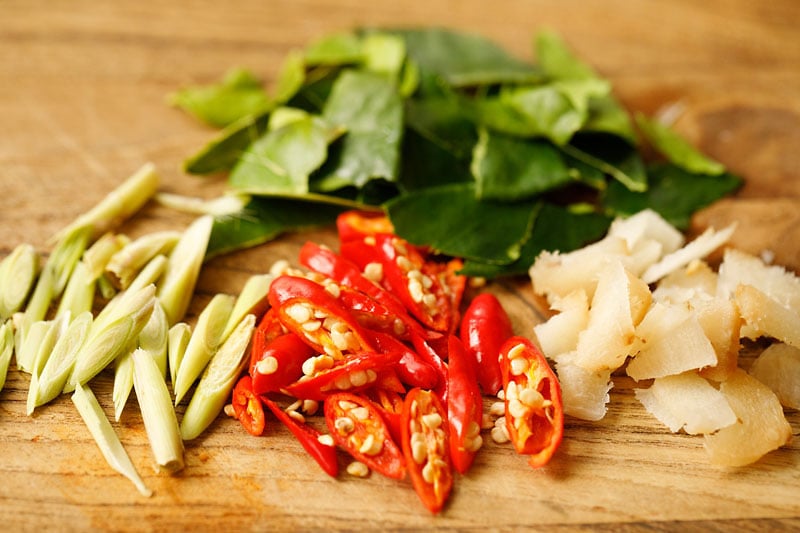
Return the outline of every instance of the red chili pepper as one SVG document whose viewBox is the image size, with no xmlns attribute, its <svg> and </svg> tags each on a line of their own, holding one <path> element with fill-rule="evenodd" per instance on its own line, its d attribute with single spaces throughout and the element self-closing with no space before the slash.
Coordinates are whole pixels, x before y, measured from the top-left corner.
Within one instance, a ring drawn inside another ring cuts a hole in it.
<svg viewBox="0 0 800 533">
<path fill-rule="evenodd" d="M 451 329 L 452 311 L 452 301 L 447 291 L 443 288 L 435 271 L 426 263 L 422 254 L 410 243 L 394 235 L 377 234 L 362 240 L 341 243 L 341 254 L 355 263 L 359 268 L 364 269 L 371 263 L 380 264 L 382 269 L 382 285 L 399 298 L 409 312 L 425 326 L 437 332 L 447 332 Z"/>
<path fill-rule="evenodd" d="M 436 369 L 415 351 L 407 346 L 402 342 L 391 336 L 380 332 L 370 332 L 374 344 L 380 352 L 395 352 L 401 355 L 396 367 L 396 372 L 399 379 L 409 387 L 432 388 L 438 385 L 440 377 Z"/>
<path fill-rule="evenodd" d="M 448 440 L 448 431 L 445 412 L 436 395 L 430 391 L 416 388 L 408 392 L 405 399 L 403 413 L 403 429 L 402 445 L 407 467 L 415 490 L 423 503 L 430 512 L 437 513 L 442 509 L 450 493 L 454 482 Z"/>
<path fill-rule="evenodd" d="M 329 362 L 324 355 L 319 356 L 319 363 L 323 364 L 325 368 L 315 368 L 297 381 L 285 387 L 287 393 L 297 398 L 304 399 L 323 400 L 329 395 L 336 392 L 361 390 L 375 385 L 383 373 L 392 370 L 398 359 L 399 355 L 395 353 L 368 352 L 357 355 L 351 355 L 347 359 L 333 363 L 333 366 L 327 366 Z"/>
<path fill-rule="evenodd" d="M 305 342 L 292 332 L 281 335 L 271 341 L 265 347 L 260 348 L 261 342 L 254 342 L 251 357 L 250 375 L 252 379 L 252 389 L 257 394 L 264 394 L 268 392 L 278 392 L 297 380 L 303 375 L 302 366 L 307 359 L 314 356 L 316 352 Z"/>
<path fill-rule="evenodd" d="M 490 293 L 481 293 L 472 300 L 461 321 L 460 330 L 460 338 L 464 345 L 466 352 L 476 371 L 477 379 L 484 393 L 494 396 L 504 384 L 498 358 L 502 344 L 509 338 L 513 336 L 513 329 L 509 317 L 496 297 Z"/>
<path fill-rule="evenodd" d="M 529 464 L 535 468 L 541 467 L 547 463 L 560 445 L 563 435 L 563 410 L 560 385 L 556 376 L 548 364 L 544 356 L 533 343 L 523 337 L 516 336 L 507 340 L 502 346 L 500 352 L 500 359 L 505 397 L 506 428 L 516 451 L 529 456 Z"/>
<path fill-rule="evenodd" d="M 432 346 L 430 340 L 414 335 L 412 338 L 412 342 L 417 354 L 418 354 L 429 364 L 435 369 L 438 375 L 438 385 L 433 388 L 433 390 L 442 402 L 447 405 L 448 366 L 443 357 L 440 356 L 438 351 Z"/>
<path fill-rule="evenodd" d="M 316 461 L 326 473 L 335 478 L 338 473 L 338 460 L 335 446 L 323 443 L 320 440 L 321 433 L 311 426 L 305 423 L 302 423 L 294 419 L 284 411 L 273 401 L 266 396 L 262 396 L 261 399 L 278 419 L 288 428 L 303 447 Z"/>
<path fill-rule="evenodd" d="M 389 429 L 377 407 L 367 398 L 349 393 L 335 393 L 325 399 L 324 406 L 325 420 L 331 434 L 336 442 L 357 460 L 365 464 L 371 469 L 381 474 L 394 479 L 404 479 L 406 470 L 404 456 L 392 438 Z"/>
<path fill-rule="evenodd" d="M 392 333 L 401 338 L 408 338 L 410 331 L 424 336 L 424 330 L 416 320 L 412 318 L 400 300 L 380 285 L 380 279 L 371 279 L 366 277 L 358 265 L 327 248 L 322 247 L 312 242 L 307 242 L 300 250 L 300 263 L 313 271 L 320 273 L 344 285 L 368 295 L 382 305 L 400 321 L 392 324 Z M 379 272 L 371 272 L 372 276 L 382 278 L 382 266 Z"/>
<path fill-rule="evenodd" d="M 454 468 L 461 474 L 465 474 L 471 466 L 475 456 L 482 443 L 482 438 L 480 434 L 483 411 L 482 397 L 474 374 L 474 370 L 468 359 L 464 348 L 460 340 L 454 336 L 449 336 L 448 370 L 447 418 L 449 425 L 450 452 Z"/>
<path fill-rule="evenodd" d="M 401 442 L 402 434 L 402 415 L 404 400 L 401 393 L 380 388 L 375 388 L 367 392 L 368 395 L 379 409 L 395 442 Z"/>
<path fill-rule="evenodd" d="M 440 284 L 444 289 L 450 300 L 451 316 L 450 320 L 451 326 L 449 332 L 456 335 L 460 319 L 460 310 L 461 304 L 466 287 L 467 277 L 458 273 L 463 267 L 463 260 L 455 258 L 445 262 L 428 262 L 431 273 L 437 275 Z"/>
<path fill-rule="evenodd" d="M 245 375 L 238 381 L 233 390 L 232 395 L 232 405 L 235 417 L 237 418 L 248 433 L 255 436 L 260 436 L 263 432 L 265 428 L 265 418 L 263 408 L 257 395 L 253 392 L 252 383 L 250 377 Z"/>
<path fill-rule="evenodd" d="M 283 275 L 272 281 L 268 295 L 271 305 L 277 309 L 279 319 L 285 327 L 296 334 L 319 353 L 327 354 L 336 361 L 343 359 L 350 353 L 375 351 L 366 338 L 361 326 L 333 295 L 321 285 L 306 278 Z"/>
<path fill-rule="evenodd" d="M 350 240 L 359 239 L 369 235 L 374 235 L 378 233 L 390 234 L 394 233 L 394 228 L 390 220 L 383 212 L 375 211 L 367 211 L 353 210 L 342 213 L 337 217 L 336 224 L 340 242 L 345 242 Z"/>
</svg>

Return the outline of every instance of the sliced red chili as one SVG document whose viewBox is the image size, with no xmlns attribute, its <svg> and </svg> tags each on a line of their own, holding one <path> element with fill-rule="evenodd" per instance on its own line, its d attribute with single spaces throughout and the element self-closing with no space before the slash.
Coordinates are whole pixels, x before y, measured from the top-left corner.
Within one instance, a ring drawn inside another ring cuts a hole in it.
<svg viewBox="0 0 800 533">
<path fill-rule="evenodd" d="M 401 355 L 395 369 L 400 380 L 411 388 L 416 387 L 431 389 L 438 385 L 440 377 L 437 370 L 414 350 L 392 336 L 379 332 L 371 332 L 373 342 L 380 352 L 395 352 Z"/>
<path fill-rule="evenodd" d="M 263 432 L 265 428 L 265 418 L 262 404 L 258 396 L 253 392 L 252 383 L 250 377 L 245 375 L 238 381 L 233 390 L 232 395 L 232 405 L 235 416 L 248 433 L 255 436 L 260 436 Z"/>
<path fill-rule="evenodd" d="M 305 423 L 300 422 L 294 419 L 284 411 L 273 401 L 263 395 L 261 399 L 278 419 L 288 428 L 303 447 L 315 460 L 322 468 L 326 473 L 335 478 L 338 473 L 338 460 L 335 446 L 325 443 L 320 440 L 322 433 Z"/>
<path fill-rule="evenodd" d="M 461 341 L 454 336 L 449 336 L 448 371 L 447 417 L 449 425 L 449 432 L 450 452 L 454 468 L 461 474 L 465 474 L 471 466 L 478 450 L 482 445 L 482 438 L 480 434 L 483 411 L 482 397 L 473 370 Z"/>
<path fill-rule="evenodd" d="M 381 388 L 370 389 L 367 393 L 374 403 L 379 409 L 395 442 L 401 442 L 402 434 L 402 415 L 404 399 L 401 393 Z"/>
<path fill-rule="evenodd" d="M 277 309 L 279 319 L 285 327 L 296 334 L 318 352 L 328 355 L 336 361 L 343 359 L 349 353 L 375 351 L 365 336 L 361 327 L 336 297 L 326 290 L 322 285 L 302 277 L 284 275 L 277 278 L 270 284 L 269 299 L 272 306 Z"/>
<path fill-rule="evenodd" d="M 528 455 L 529 462 L 535 469 L 547 463 L 560 445 L 563 435 L 563 410 L 560 385 L 556 376 L 543 355 L 533 343 L 524 337 L 516 336 L 507 340 L 501 347 L 500 358 L 505 398 L 505 409 L 506 427 L 515 449 L 518 453 Z"/>
<path fill-rule="evenodd" d="M 412 338 L 412 342 L 417 354 L 418 354 L 429 364 L 436 370 L 438 377 L 438 384 L 433 389 L 436 394 L 445 405 L 447 404 L 448 366 L 443 357 L 439 355 L 440 351 L 436 349 L 432 346 L 431 340 L 414 335 Z M 446 349 L 446 342 L 443 344 Z M 437 340 L 437 344 L 441 344 Z"/>
<path fill-rule="evenodd" d="M 375 385 L 382 373 L 391 371 L 398 359 L 399 355 L 395 353 L 370 352 L 350 356 L 345 360 L 333 363 L 333 366 L 327 366 L 328 362 L 325 355 L 318 356 L 319 361 L 325 366 L 321 368 L 303 368 L 310 371 L 297 381 L 284 388 L 287 393 L 297 398 L 304 399 L 323 400 L 329 395 L 336 392 L 361 390 Z"/>
<path fill-rule="evenodd" d="M 371 401 L 364 397 L 349 393 L 335 393 L 326 398 L 324 404 L 325 421 L 334 440 L 351 455 L 374 471 L 394 479 L 404 479 L 406 470 L 403 454 L 391 436 L 390 431 L 379 410 Z"/>
<path fill-rule="evenodd" d="M 440 284 L 449 298 L 450 304 L 450 333 L 456 334 L 460 320 L 460 313 L 461 303 L 466 289 L 467 277 L 458 273 L 463 267 L 463 260 L 455 258 L 445 262 L 428 262 L 430 271 L 438 277 Z"/>
<path fill-rule="evenodd" d="M 261 342 L 254 342 L 251 357 L 250 375 L 252 379 L 252 389 L 257 394 L 264 394 L 268 392 L 278 392 L 297 380 L 303 375 L 302 367 L 304 362 L 317 352 L 293 332 L 280 335 L 260 349 Z"/>
<path fill-rule="evenodd" d="M 369 235 L 380 233 L 390 234 L 394 233 L 394 228 L 388 217 L 382 211 L 373 211 L 353 210 L 342 213 L 337 217 L 336 224 L 340 242 L 344 242 L 355 239 L 359 239 Z"/>
<path fill-rule="evenodd" d="M 448 433 L 445 411 L 435 394 L 423 389 L 416 388 L 411 390 L 405 398 L 403 414 L 403 429 L 402 446 L 412 483 L 420 499 L 430 512 L 437 513 L 442 509 L 451 491 L 454 480 L 449 452 Z"/>
<path fill-rule="evenodd" d="M 451 326 L 452 312 L 452 302 L 450 296 L 440 283 L 439 278 L 426 262 L 422 254 L 411 244 L 397 236 L 378 234 L 362 240 L 341 243 L 341 253 L 362 269 L 367 269 L 369 264 L 376 263 L 382 266 L 382 285 L 399 298 L 409 312 L 425 326 L 439 332 L 448 332 Z"/>
<path fill-rule="evenodd" d="M 484 393 L 494 396 L 504 384 L 498 358 L 502 344 L 513 335 L 513 328 L 509 317 L 499 301 L 493 294 L 484 292 L 473 298 L 463 316 L 460 326 L 460 337 L 466 349 L 466 353 L 474 366 L 477 379 Z"/>
<path fill-rule="evenodd" d="M 300 263 L 314 271 L 322 274 L 336 281 L 341 284 L 367 294 L 382 305 L 400 321 L 392 324 L 392 333 L 401 338 L 407 338 L 411 332 L 424 336 L 424 331 L 420 323 L 413 319 L 398 298 L 380 285 L 383 275 L 383 268 L 369 270 L 370 278 L 366 277 L 358 265 L 327 248 L 322 247 L 312 242 L 307 242 L 300 250 Z"/>
</svg>

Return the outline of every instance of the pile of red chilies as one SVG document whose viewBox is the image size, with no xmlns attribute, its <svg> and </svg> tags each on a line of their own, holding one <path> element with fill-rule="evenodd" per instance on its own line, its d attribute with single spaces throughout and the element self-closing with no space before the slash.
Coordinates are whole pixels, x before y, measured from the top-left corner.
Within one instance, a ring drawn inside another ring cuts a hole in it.
<svg viewBox="0 0 800 533">
<path fill-rule="evenodd" d="M 559 383 L 541 352 L 526 338 L 513 335 L 512 324 L 497 298 L 489 292 L 480 293 L 467 303 L 463 301 L 468 279 L 457 273 L 463 263 L 457 258 L 445 262 L 395 235 L 390 221 L 384 215 L 350 210 L 337 218 L 340 252 L 309 242 L 302 247 L 299 260 L 304 269 L 288 269 L 273 280 L 268 296 L 269 305 L 254 334 L 249 370 L 234 387 L 230 411 L 250 434 L 262 435 L 265 425 L 264 405 L 283 423 L 330 476 L 338 475 L 338 447 L 373 471 L 397 480 L 409 476 L 423 504 L 433 513 L 440 512 L 454 484 L 454 471 L 465 475 L 482 443 L 480 432 L 484 426 L 483 394 L 504 398 L 505 430 L 516 451 L 527 456 L 533 468 L 546 464 L 560 444 L 563 433 L 563 415 Z M 322 402 L 329 436 L 306 423 L 298 408 L 305 401 Z M 297 400 L 288 409 L 278 406 L 289 397 Z"/>
</svg>

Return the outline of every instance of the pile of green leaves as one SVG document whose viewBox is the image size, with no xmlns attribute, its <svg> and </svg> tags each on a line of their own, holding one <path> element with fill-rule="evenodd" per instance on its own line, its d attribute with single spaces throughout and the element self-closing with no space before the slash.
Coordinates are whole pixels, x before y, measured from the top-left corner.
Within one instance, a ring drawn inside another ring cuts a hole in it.
<svg viewBox="0 0 800 533">
<path fill-rule="evenodd" d="M 524 62 L 483 37 L 441 29 L 383 29 L 331 35 L 287 56 L 271 93 L 249 72 L 236 69 L 214 86 L 186 88 L 172 96 L 174 103 L 222 131 L 205 147 L 185 162 L 187 172 L 200 175 L 227 173 L 230 188 L 250 199 L 242 212 L 216 220 L 208 254 L 216 254 L 264 242 L 284 232 L 327 224 L 343 209 L 384 208 L 400 236 L 448 255 L 465 258 L 464 274 L 492 277 L 525 273 L 541 249 L 568 251 L 603 236 L 612 218 L 652 208 L 678 227 L 686 228 L 692 212 L 739 188 L 741 180 L 698 152 L 666 126 L 639 114 L 634 121 L 613 95 L 610 84 L 574 55 L 556 34 L 544 32 L 535 37 L 536 63 Z M 643 140 L 663 156 L 656 162 L 645 162 L 641 147 Z"/>
</svg>

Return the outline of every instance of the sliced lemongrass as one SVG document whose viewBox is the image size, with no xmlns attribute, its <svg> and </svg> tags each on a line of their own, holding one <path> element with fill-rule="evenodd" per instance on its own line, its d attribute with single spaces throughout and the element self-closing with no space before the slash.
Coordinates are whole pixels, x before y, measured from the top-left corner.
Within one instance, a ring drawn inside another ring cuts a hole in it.
<svg viewBox="0 0 800 533">
<path fill-rule="evenodd" d="M 11 321 L 7 321 L 0 326 L 0 391 L 2 391 L 7 377 L 7 373 L 14 349 L 14 336 Z"/>
<path fill-rule="evenodd" d="M 143 269 L 137 277 L 127 289 L 116 294 L 114 298 L 103 308 L 97 316 L 95 322 L 103 322 L 108 316 L 112 315 L 117 307 L 124 304 L 125 300 L 136 294 L 144 288 L 154 284 L 163 273 L 168 259 L 164 256 L 157 256 Z"/>
<path fill-rule="evenodd" d="M 183 318 L 193 295 L 195 287 L 204 258 L 210 236 L 213 220 L 212 216 L 202 216 L 194 221 L 184 232 L 169 256 L 169 260 L 163 280 L 159 285 L 159 296 L 165 309 L 170 325 L 177 323 Z"/>
<path fill-rule="evenodd" d="M 153 358 L 145 350 L 137 349 L 131 355 L 134 365 L 134 386 L 148 438 L 154 458 L 160 470 L 164 470 L 173 473 L 179 471 L 184 467 L 184 448 L 176 415 L 165 380 Z"/>
<path fill-rule="evenodd" d="M 38 275 L 39 269 L 39 257 L 33 246 L 29 244 L 20 244 L 5 258 L 0 263 L 0 286 L 2 290 L 0 294 L 0 319 L 8 318 L 21 309 L 29 295 Z"/>
<path fill-rule="evenodd" d="M 210 301 L 199 315 L 196 323 L 180 364 L 177 368 L 176 378 L 174 384 L 175 402 L 176 406 L 182 399 L 191 386 L 203 371 L 220 345 L 224 329 L 227 324 L 235 303 L 235 297 L 225 294 L 216 294 Z"/>
<path fill-rule="evenodd" d="M 36 350 L 31 369 L 31 379 L 29 383 L 26 406 L 27 415 L 30 416 L 37 405 L 36 401 L 38 396 L 39 386 L 39 378 L 47 363 L 59 339 L 64 336 L 71 321 L 70 312 L 59 315 L 53 320 L 47 322 L 48 326 L 46 332 L 43 336 Z"/>
<path fill-rule="evenodd" d="M 91 389 L 79 385 L 71 397 L 73 403 L 81 416 L 109 466 L 130 480 L 141 494 L 148 497 L 152 495 L 152 491 L 148 489 L 136 470 L 123 446 Z"/>
<path fill-rule="evenodd" d="M 167 370 L 167 362 L 168 334 L 169 328 L 166 315 L 160 302 L 156 299 L 151 316 L 139 334 L 139 347 L 149 353 L 156 362 L 163 376 L 166 376 Z"/>
<path fill-rule="evenodd" d="M 109 232 L 102 235 L 84 254 L 82 260 L 86 266 L 88 274 L 92 280 L 97 280 L 104 272 L 111 258 L 128 244 L 130 240 L 127 236 Z"/>
<path fill-rule="evenodd" d="M 91 311 L 85 311 L 74 318 L 70 323 L 64 334 L 59 337 L 44 367 L 38 377 L 38 388 L 35 403 L 37 407 L 51 401 L 61 394 L 75 363 L 77 355 L 87 338 L 93 317 Z"/>
<path fill-rule="evenodd" d="M 207 200 L 200 198 L 162 192 L 156 195 L 155 200 L 160 204 L 182 212 L 200 215 L 225 216 L 240 212 L 247 203 L 247 196 L 243 195 L 229 194 Z"/>
<path fill-rule="evenodd" d="M 131 355 L 132 351 L 125 351 L 116 358 L 114 362 L 114 378 L 112 394 L 112 398 L 114 406 L 115 420 L 119 421 L 134 385 L 134 364 Z"/>
<path fill-rule="evenodd" d="M 30 374 L 34 371 L 37 356 L 45 341 L 50 337 L 49 335 L 52 328 L 53 322 L 51 321 L 40 320 L 29 325 L 25 336 L 20 339 L 16 352 L 16 362 L 18 369 Z"/>
<path fill-rule="evenodd" d="M 130 242 L 111 257 L 105 268 L 120 289 L 124 289 L 128 287 L 142 269 L 156 256 L 168 254 L 179 240 L 181 233 L 177 231 L 169 231 L 152 232 Z"/>
<path fill-rule="evenodd" d="M 170 328 L 168 334 L 168 363 L 171 382 L 174 386 L 177 375 L 177 370 L 181 363 L 188 344 L 191 337 L 191 328 L 186 322 L 179 322 Z"/>
<path fill-rule="evenodd" d="M 116 305 L 112 311 L 101 320 L 99 316 L 93 323 L 86 342 L 79 352 L 72 372 L 66 386 L 65 392 L 70 392 L 78 383 L 84 384 L 98 374 L 137 339 L 152 313 L 155 303 L 155 286 L 149 285 L 123 299 Z"/>
<path fill-rule="evenodd" d="M 271 283 L 275 276 L 268 274 L 252 275 L 246 282 L 237 299 L 224 330 L 222 334 L 222 340 L 224 341 L 247 314 L 253 313 L 259 317 L 269 304 L 266 299 Z"/>
<path fill-rule="evenodd" d="M 81 215 L 77 219 L 54 236 L 55 239 L 61 239 L 64 234 L 68 233 L 77 227 L 86 226 L 93 228 L 93 234 L 95 238 L 131 216 L 144 206 L 156 193 L 160 183 L 160 179 L 153 164 L 148 162 L 115 189 L 110 192 L 91 209 Z"/>
<path fill-rule="evenodd" d="M 73 316 L 77 316 L 85 311 L 91 311 L 93 307 L 94 299 L 96 288 L 96 282 L 92 277 L 87 266 L 83 261 L 79 261 L 76 265 L 74 269 L 60 301 L 55 315 L 59 315 L 69 311 Z"/>
<path fill-rule="evenodd" d="M 118 289 L 111 281 L 107 275 L 103 275 L 97 279 L 97 289 L 99 292 L 101 297 L 107 301 L 112 299 L 118 293 Z"/>
<path fill-rule="evenodd" d="M 200 379 L 182 418 L 180 429 L 183 440 L 191 440 L 199 436 L 216 418 L 223 409 L 229 398 L 236 381 L 247 363 L 246 354 L 255 325 L 255 316 L 251 314 L 245 317 L 222 345 L 209 363 Z"/>
</svg>

